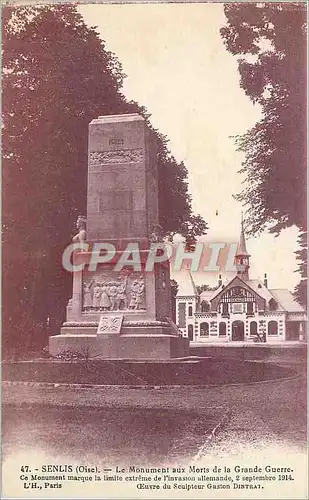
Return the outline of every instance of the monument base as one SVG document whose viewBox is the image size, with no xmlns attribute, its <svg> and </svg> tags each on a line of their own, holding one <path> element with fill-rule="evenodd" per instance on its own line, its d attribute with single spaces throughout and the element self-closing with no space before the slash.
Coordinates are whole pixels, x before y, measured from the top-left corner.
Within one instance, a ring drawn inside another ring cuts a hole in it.
<svg viewBox="0 0 309 500">
<path fill-rule="evenodd" d="M 175 358 L 181 358 L 189 356 L 189 343 L 188 339 L 172 335 L 164 334 L 146 334 L 142 333 L 114 335 L 100 335 L 88 333 L 75 334 L 63 334 L 50 337 L 49 342 L 49 351 L 51 355 L 55 356 L 65 350 L 76 352 L 88 357 L 98 359 L 116 359 L 163 360 Z"/>
</svg>

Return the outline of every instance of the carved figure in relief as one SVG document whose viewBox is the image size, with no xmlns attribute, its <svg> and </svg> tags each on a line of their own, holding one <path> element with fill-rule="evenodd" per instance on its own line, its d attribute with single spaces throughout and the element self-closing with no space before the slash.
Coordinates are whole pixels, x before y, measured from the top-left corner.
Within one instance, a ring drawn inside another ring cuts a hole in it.
<svg viewBox="0 0 309 500">
<path fill-rule="evenodd" d="M 93 307 L 95 308 L 99 308 L 100 306 L 100 301 L 101 297 L 102 289 L 99 283 L 98 282 L 94 288 L 93 293 Z"/>
<path fill-rule="evenodd" d="M 116 307 L 117 287 L 115 282 L 111 282 L 109 289 L 109 296 L 111 304 L 111 310 L 115 310 L 116 308 Z"/>
<path fill-rule="evenodd" d="M 86 241 L 86 219 L 84 216 L 80 215 L 79 215 L 77 219 L 76 226 L 79 232 L 72 238 L 72 241 L 75 243 L 85 243 Z"/>
<path fill-rule="evenodd" d="M 144 287 L 145 289 L 143 282 L 139 281 L 140 280 L 136 280 L 132 283 L 131 288 L 131 298 L 129 306 L 130 309 L 136 309 L 134 310 L 140 309 L 144 298 Z"/>
<path fill-rule="evenodd" d="M 123 309 L 127 309 L 128 305 L 127 304 L 126 290 L 127 284 L 127 277 L 126 277 L 123 283 L 118 284 L 118 287 L 116 299 L 116 306 L 118 310 Z"/>
<path fill-rule="evenodd" d="M 136 305 L 135 309 L 139 309 L 142 307 L 140 307 L 143 302 L 144 296 L 144 291 L 145 287 L 143 283 L 141 282 L 140 281 L 138 288 L 138 290 L 136 300 Z"/>
<path fill-rule="evenodd" d="M 91 308 L 93 304 L 93 300 L 91 291 L 94 280 L 91 280 L 90 283 L 84 283 L 83 294 L 83 304 L 84 308 Z"/>
<path fill-rule="evenodd" d="M 139 282 L 135 281 L 131 284 L 131 290 L 130 288 L 131 296 L 129 305 L 129 309 L 135 309 L 136 301 L 138 287 L 138 283 Z"/>
<path fill-rule="evenodd" d="M 108 293 L 109 290 L 107 285 L 104 282 L 101 289 L 100 308 L 104 310 L 108 310 L 110 308 L 111 304 Z"/>
</svg>

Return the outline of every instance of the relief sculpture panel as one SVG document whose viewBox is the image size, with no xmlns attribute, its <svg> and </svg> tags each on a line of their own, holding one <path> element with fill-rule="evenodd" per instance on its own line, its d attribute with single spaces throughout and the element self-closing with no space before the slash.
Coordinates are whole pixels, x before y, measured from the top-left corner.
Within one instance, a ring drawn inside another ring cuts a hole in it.
<svg viewBox="0 0 309 500">
<path fill-rule="evenodd" d="M 90 152 L 89 157 L 89 166 L 98 166 L 101 164 L 107 164 L 130 163 L 137 163 L 142 162 L 144 158 L 144 154 L 142 149 L 116 149 L 118 150 L 106 151 L 96 151 Z"/>
<path fill-rule="evenodd" d="M 83 280 L 83 311 L 115 311 L 138 310 L 142 310 L 146 309 L 145 300 L 145 286 L 144 277 L 137 273 L 133 273 L 126 275 L 113 277 L 111 272 L 105 271 L 91 277 L 86 275 Z"/>
</svg>

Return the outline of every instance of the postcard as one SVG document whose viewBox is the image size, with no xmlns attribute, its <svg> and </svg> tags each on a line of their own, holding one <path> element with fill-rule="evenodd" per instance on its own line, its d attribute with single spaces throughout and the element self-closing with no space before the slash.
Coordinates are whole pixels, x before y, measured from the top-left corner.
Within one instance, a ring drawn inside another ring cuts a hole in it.
<svg viewBox="0 0 309 500">
<path fill-rule="evenodd" d="M 2 498 L 199 499 L 308 498 L 306 379 L 307 356 L 306 97 L 307 4 L 303 2 L 88 2 L 10 2 L 2 6 L 2 106 L 3 116 L 2 143 Z"/>
</svg>

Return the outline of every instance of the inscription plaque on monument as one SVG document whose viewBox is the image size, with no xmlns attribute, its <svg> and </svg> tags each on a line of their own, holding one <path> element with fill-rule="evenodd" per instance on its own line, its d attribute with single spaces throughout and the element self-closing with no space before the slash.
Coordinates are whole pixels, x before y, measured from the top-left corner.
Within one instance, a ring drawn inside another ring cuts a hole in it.
<svg viewBox="0 0 309 500">
<path fill-rule="evenodd" d="M 97 332 L 97 334 L 118 334 L 120 333 L 123 320 L 123 315 L 118 315 L 114 316 L 108 315 L 101 315 L 100 318 L 98 327 Z"/>
</svg>

